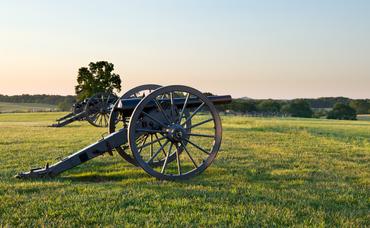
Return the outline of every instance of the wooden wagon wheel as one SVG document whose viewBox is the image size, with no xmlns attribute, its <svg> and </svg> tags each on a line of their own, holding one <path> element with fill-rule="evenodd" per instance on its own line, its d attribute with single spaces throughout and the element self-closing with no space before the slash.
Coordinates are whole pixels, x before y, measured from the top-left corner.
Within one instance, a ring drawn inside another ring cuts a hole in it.
<svg viewBox="0 0 370 228">
<path fill-rule="evenodd" d="M 113 105 L 116 101 L 117 100 L 117 96 L 113 94 L 109 93 L 98 93 L 96 94 L 90 98 L 88 100 L 85 107 L 86 116 L 86 120 L 92 125 L 98 127 L 106 127 L 108 126 L 109 118 L 109 114 Z"/>
<path fill-rule="evenodd" d="M 72 108 L 72 112 L 75 116 L 76 115 L 82 112 L 82 110 L 83 112 L 87 101 L 85 100 L 78 102 L 74 104 L 73 104 Z"/>
<path fill-rule="evenodd" d="M 133 155 L 140 166 L 149 174 L 159 179 L 170 180 L 177 180 L 190 178 L 202 172 L 212 163 L 218 152 L 221 144 L 222 132 L 221 120 L 215 107 L 209 99 L 199 91 L 189 87 L 183 86 L 167 86 L 156 90 L 144 98 L 135 109 L 130 119 L 128 131 L 128 142 Z M 147 142 L 138 142 L 137 138 L 142 135 L 157 135 L 156 138 Z M 157 168 L 151 164 L 155 160 L 164 160 L 163 164 Z M 169 158 L 172 153 L 176 154 L 176 162 L 170 162 Z M 160 107 L 157 109 L 147 107 L 154 107 L 156 106 Z M 187 116 L 184 115 L 185 111 L 189 112 Z"/>
<path fill-rule="evenodd" d="M 126 116 L 120 112 L 117 108 L 122 105 L 122 100 L 127 99 L 139 98 L 143 98 L 149 94 L 153 91 L 161 87 L 160 85 L 152 84 L 148 84 L 144 85 L 138 86 L 128 91 L 117 100 L 112 109 L 109 118 L 108 130 L 110 134 L 122 128 L 127 128 L 130 116 Z M 138 167 L 138 164 L 134 158 L 128 153 L 124 150 L 127 149 L 127 145 L 122 145 L 122 146 L 115 148 L 120 155 L 124 159 L 128 162 Z M 142 141 L 142 138 L 137 139 Z"/>
</svg>

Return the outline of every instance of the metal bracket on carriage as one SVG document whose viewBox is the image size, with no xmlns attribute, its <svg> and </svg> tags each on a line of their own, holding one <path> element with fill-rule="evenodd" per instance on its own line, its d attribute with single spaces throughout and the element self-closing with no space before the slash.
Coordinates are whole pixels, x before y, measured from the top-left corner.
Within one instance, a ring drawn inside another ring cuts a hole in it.
<svg viewBox="0 0 370 228">
<path fill-rule="evenodd" d="M 15 177 L 19 179 L 29 178 L 44 177 L 52 177 L 52 173 L 49 167 L 49 163 L 48 162 L 44 168 L 34 168 L 32 169 L 28 172 L 23 172 L 16 175 Z"/>
<path fill-rule="evenodd" d="M 110 145 L 108 141 L 106 141 L 107 152 L 106 150 L 106 152 L 111 156 L 113 156 L 113 149 L 111 145 Z"/>
<path fill-rule="evenodd" d="M 102 134 L 101 137 L 100 141 L 105 141 L 106 145 L 106 148 L 107 150 L 103 152 L 97 151 L 95 152 L 98 153 L 104 154 L 106 152 L 111 156 L 113 156 L 113 149 L 114 149 L 109 142 L 105 140 L 105 136 L 108 134 L 106 132 Z"/>
</svg>

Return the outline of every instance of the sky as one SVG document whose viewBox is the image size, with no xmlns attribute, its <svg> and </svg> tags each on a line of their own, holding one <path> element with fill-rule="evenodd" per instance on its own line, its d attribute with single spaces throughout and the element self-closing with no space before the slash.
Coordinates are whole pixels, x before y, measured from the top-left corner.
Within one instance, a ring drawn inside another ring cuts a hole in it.
<svg viewBox="0 0 370 228">
<path fill-rule="evenodd" d="M 163 85 L 183 84 L 194 87 L 202 91 L 217 94 L 230 94 L 234 97 L 269 98 L 284 99 L 308 97 L 343 96 L 354 98 L 370 98 L 370 1 L 366 0 L 239 0 L 139 0 L 135 1 L 55 0 L 0 0 L 0 94 L 74 94 L 74 90 L 78 69 L 94 61 L 106 60 L 115 64 L 115 72 L 122 76 L 123 92 L 137 85 L 152 83 Z"/>
</svg>

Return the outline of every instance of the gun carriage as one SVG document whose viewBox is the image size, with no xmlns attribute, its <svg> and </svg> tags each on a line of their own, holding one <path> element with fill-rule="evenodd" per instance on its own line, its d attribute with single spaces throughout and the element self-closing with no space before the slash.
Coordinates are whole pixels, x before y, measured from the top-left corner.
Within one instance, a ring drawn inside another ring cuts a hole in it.
<svg viewBox="0 0 370 228">
<path fill-rule="evenodd" d="M 109 135 L 52 165 L 47 164 L 44 168 L 32 169 L 28 172 L 18 173 L 17 178 L 53 177 L 80 164 L 106 153 L 112 154 L 113 149 L 117 151 L 125 160 L 134 165 L 142 168 L 149 174 L 161 180 L 178 180 L 190 178 L 204 171 L 214 160 L 221 146 L 222 132 L 221 119 L 214 105 L 225 104 L 231 102 L 231 96 L 207 96 L 195 89 L 185 86 L 169 86 L 163 87 L 156 85 L 143 85 L 128 91 L 114 103 L 111 110 L 108 125 Z"/>
<path fill-rule="evenodd" d="M 72 108 L 72 112 L 56 120 L 58 122 L 50 126 L 55 127 L 62 127 L 67 125 L 75 121 L 81 121 L 86 120 L 92 125 L 96 127 L 107 127 L 109 120 L 109 114 L 115 102 L 117 101 L 118 97 L 111 93 L 97 93 L 91 97 L 79 102 L 75 103 Z"/>
</svg>

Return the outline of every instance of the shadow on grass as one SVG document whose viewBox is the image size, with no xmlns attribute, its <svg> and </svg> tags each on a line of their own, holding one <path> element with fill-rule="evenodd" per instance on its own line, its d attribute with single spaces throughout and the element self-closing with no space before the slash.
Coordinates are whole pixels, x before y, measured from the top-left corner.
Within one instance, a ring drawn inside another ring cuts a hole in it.
<svg viewBox="0 0 370 228">
<path fill-rule="evenodd" d="M 294 219 L 299 222 L 304 222 L 312 216 L 312 211 L 319 211 L 324 214 L 324 219 L 330 224 L 339 216 L 349 220 L 354 217 L 367 217 L 366 203 L 362 203 L 366 198 L 366 193 L 356 190 L 357 178 L 353 177 L 341 178 L 327 170 L 320 170 L 310 169 L 301 171 L 295 170 L 291 159 L 282 163 L 270 161 L 266 164 L 253 163 L 248 166 L 236 163 L 229 167 L 214 166 L 201 175 L 189 180 L 179 181 L 160 181 L 150 176 L 138 168 L 131 168 L 110 172 L 105 170 L 90 172 L 85 168 L 75 170 L 62 177 L 44 179 L 40 182 L 60 182 L 63 186 L 66 182 L 102 184 L 108 187 L 121 187 L 136 192 L 145 192 L 142 196 L 147 201 L 153 201 L 159 198 L 166 198 L 170 203 L 183 202 L 203 201 L 216 205 L 222 200 L 222 205 L 230 208 L 236 205 L 256 205 L 256 207 L 264 206 L 282 211 L 287 210 L 294 212 Z M 41 193 L 45 190 L 59 189 L 61 185 L 40 187 L 40 185 L 18 189 L 18 192 L 26 195 L 30 193 Z M 274 221 L 280 225 L 288 225 L 291 221 L 282 217 L 277 216 Z M 179 205 L 185 209 L 188 205 Z M 135 201 L 140 206 L 142 201 Z M 340 226 L 340 223 L 333 223 Z"/>
<path fill-rule="evenodd" d="M 57 179 L 64 180 L 68 180 L 74 182 L 86 182 L 97 183 L 112 182 L 116 182 L 125 180 L 130 179 L 141 178 L 146 175 L 144 174 L 146 173 L 135 173 L 131 172 L 125 173 L 97 173 L 96 172 L 92 173 L 74 174 L 67 176 L 60 177 Z"/>
<path fill-rule="evenodd" d="M 75 124 L 62 126 L 60 127 L 52 126 L 52 124 L 56 124 L 57 123 L 53 123 L 51 124 L 50 124 L 46 126 L 42 125 L 43 126 L 39 125 L 42 127 L 46 127 L 52 129 L 59 129 L 74 128 L 80 128 L 85 126 L 83 125 L 73 125 Z"/>
<path fill-rule="evenodd" d="M 85 182 L 100 183 L 104 182 L 121 181 L 128 178 L 128 176 L 127 175 L 117 174 L 108 174 L 110 175 L 104 174 L 98 174 L 94 173 L 94 174 L 71 176 L 59 177 L 59 179 L 64 180 L 68 180 L 74 182 Z"/>
</svg>

